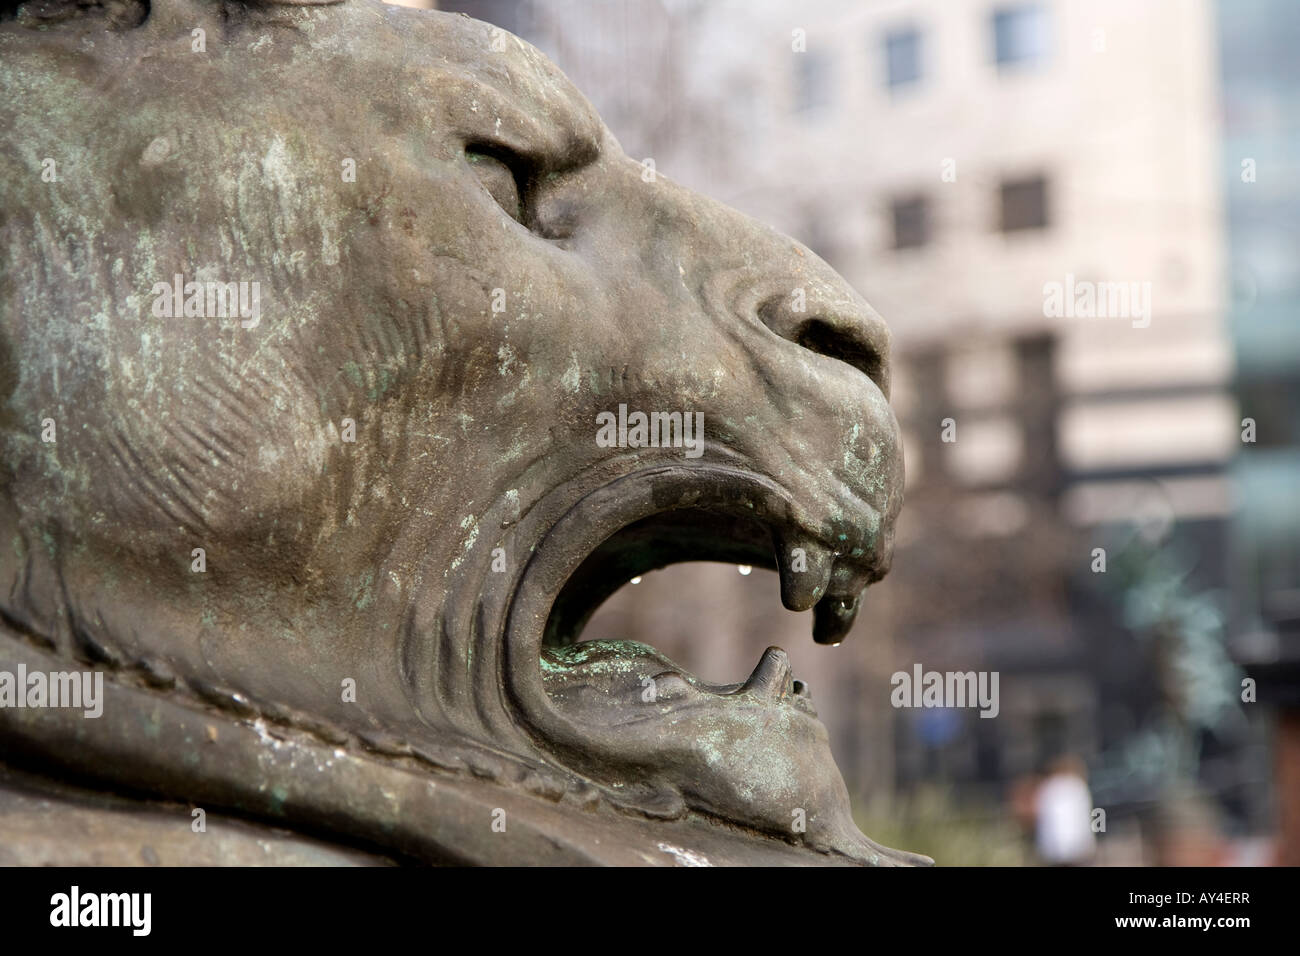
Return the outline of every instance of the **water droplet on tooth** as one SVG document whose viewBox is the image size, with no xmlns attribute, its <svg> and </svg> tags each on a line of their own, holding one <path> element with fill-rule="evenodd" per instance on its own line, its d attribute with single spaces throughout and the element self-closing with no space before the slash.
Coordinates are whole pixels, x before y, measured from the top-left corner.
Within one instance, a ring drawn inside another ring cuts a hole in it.
<svg viewBox="0 0 1300 956">
<path fill-rule="evenodd" d="M 746 565 L 738 565 L 738 571 L 740 575 L 744 576 L 748 576 L 752 571 L 752 566 Z"/>
<path fill-rule="evenodd" d="M 641 583 L 642 579 L 641 576 L 636 576 L 631 578 L 629 583 L 633 584 L 633 585 Z"/>
</svg>

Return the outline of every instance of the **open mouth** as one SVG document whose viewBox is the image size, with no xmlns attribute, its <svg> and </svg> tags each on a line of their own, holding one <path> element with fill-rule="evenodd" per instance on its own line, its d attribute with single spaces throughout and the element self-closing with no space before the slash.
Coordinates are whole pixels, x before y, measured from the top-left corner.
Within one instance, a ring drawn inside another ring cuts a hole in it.
<svg viewBox="0 0 1300 956">
<path fill-rule="evenodd" d="M 531 652 L 540 664 L 542 700 L 534 684 L 523 695 L 549 712 L 547 722 L 578 723 L 610 730 L 651 716 L 639 703 L 657 703 L 656 711 L 713 704 L 786 705 L 813 719 L 816 715 L 807 686 L 793 675 L 783 649 L 769 646 L 745 680 L 729 684 L 711 684 L 686 672 L 652 647 L 628 641 L 581 641 L 582 631 L 597 608 L 632 578 L 676 563 L 710 561 L 767 568 L 778 573 L 783 606 L 793 611 L 812 610 L 812 637 L 818 644 L 838 644 L 848 635 L 862 604 L 862 592 L 888 569 L 888 556 L 877 515 L 813 516 L 777 483 L 749 472 L 728 467 L 667 465 L 630 474 L 587 495 L 566 514 L 537 546 L 528 577 L 545 582 L 552 598 L 546 607 L 540 599 L 522 618 L 515 608 L 511 654 Z"/>
<path fill-rule="evenodd" d="M 578 641 L 594 611 L 627 582 L 647 572 L 682 562 L 707 561 L 767 568 L 778 572 L 783 605 L 791 611 L 813 610 L 813 639 L 820 644 L 838 644 L 846 637 L 855 620 L 866 583 L 878 576 L 874 564 L 850 559 L 787 520 L 789 514 L 757 513 L 756 500 L 743 497 L 709 506 L 675 507 L 632 522 L 605 539 L 581 563 L 558 594 L 547 621 L 540 654 L 547 690 L 560 705 L 600 695 L 617 700 L 642 694 L 666 705 L 710 697 L 743 697 L 755 702 L 786 703 L 815 718 L 816 714 L 807 685 L 793 676 L 787 653 L 777 646 L 765 650 L 747 679 L 734 684 L 711 684 L 691 675 L 646 645 L 619 641 Z"/>
</svg>

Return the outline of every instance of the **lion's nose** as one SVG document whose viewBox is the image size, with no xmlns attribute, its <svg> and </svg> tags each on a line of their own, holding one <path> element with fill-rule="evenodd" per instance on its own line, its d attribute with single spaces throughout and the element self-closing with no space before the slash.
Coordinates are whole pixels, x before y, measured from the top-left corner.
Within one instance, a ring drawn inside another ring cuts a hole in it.
<svg viewBox="0 0 1300 956">
<path fill-rule="evenodd" d="M 882 319 L 867 305 L 841 301 L 819 301 L 816 296 L 807 296 L 801 288 L 794 294 L 775 295 L 761 301 L 757 308 L 758 318 L 777 335 L 821 355 L 842 361 L 858 369 L 870 378 L 885 396 L 889 398 L 889 331 Z"/>
</svg>

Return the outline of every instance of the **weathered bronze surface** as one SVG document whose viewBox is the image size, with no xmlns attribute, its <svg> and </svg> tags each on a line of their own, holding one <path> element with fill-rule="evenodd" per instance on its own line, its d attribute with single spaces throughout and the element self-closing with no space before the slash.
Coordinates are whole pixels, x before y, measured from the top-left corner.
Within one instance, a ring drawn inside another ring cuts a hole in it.
<svg viewBox="0 0 1300 956">
<path fill-rule="evenodd" d="M 535 48 L 480 21 L 356 0 L 337 3 L 49 2 L 12 6 L 0 28 L 0 441 L 0 672 L 102 672 L 102 716 L 67 707 L 0 707 L 4 760 L 55 779 L 172 802 L 187 823 L 192 805 L 367 848 L 387 858 L 451 863 L 912 863 L 924 858 L 879 847 L 858 832 L 822 726 L 781 650 L 769 650 L 744 684 L 712 686 L 642 644 L 574 641 L 594 607 L 631 576 L 680 560 L 717 560 L 780 568 L 784 603 L 813 613 L 815 638 L 833 644 L 848 632 L 863 589 L 887 571 L 903 482 L 897 427 L 887 402 L 889 333 L 877 314 L 829 267 L 800 244 L 666 179 L 627 157 L 583 98 Z M 702 445 L 639 446 L 636 411 L 702 421 Z M 226 283 L 244 311 L 189 283 Z"/>
</svg>

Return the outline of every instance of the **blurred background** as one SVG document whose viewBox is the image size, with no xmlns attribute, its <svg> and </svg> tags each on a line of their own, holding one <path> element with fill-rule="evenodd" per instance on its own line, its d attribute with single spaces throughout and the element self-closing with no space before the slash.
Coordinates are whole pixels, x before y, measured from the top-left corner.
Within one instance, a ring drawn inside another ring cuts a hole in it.
<svg viewBox="0 0 1300 956">
<path fill-rule="evenodd" d="M 1300 5 L 1288 0 L 824 0 L 793 3 L 764 0 L 438 0 L 525 38 L 549 55 L 591 100 L 630 157 L 797 237 L 844 274 L 892 325 L 897 350 L 893 403 L 905 433 L 907 488 L 893 573 L 869 591 L 855 630 L 840 648 L 813 645 L 810 616 L 783 610 L 774 573 L 712 564 L 679 565 L 630 582 L 599 611 L 583 636 L 648 642 L 710 681 L 743 680 L 768 644 L 784 646 L 818 706 L 865 831 L 878 841 L 930 854 L 942 864 L 1300 865 L 1300 54 Z M 891 674 L 923 670 L 998 672 L 1000 702 L 993 720 L 970 708 L 894 708 Z M 1070 291 L 1092 283 L 1121 283 L 1133 296 L 1126 310 L 1051 309 L 1050 284 Z"/>
</svg>

